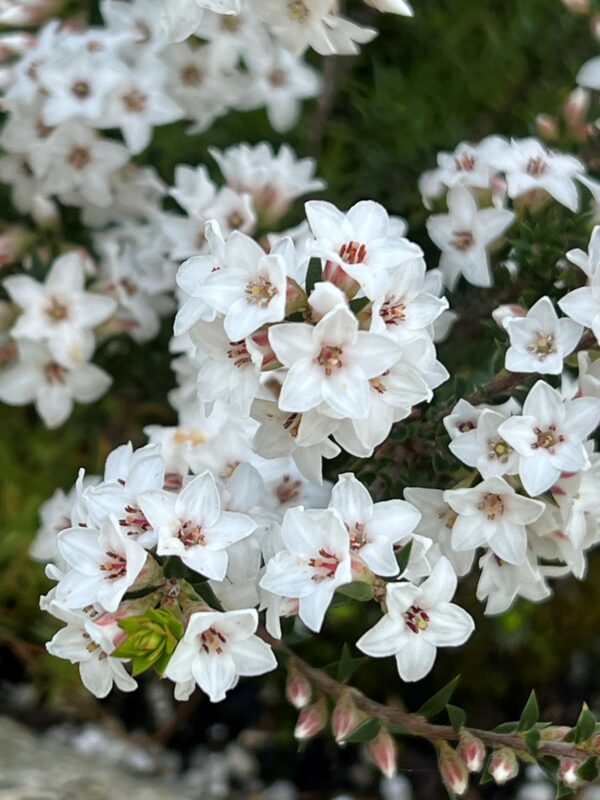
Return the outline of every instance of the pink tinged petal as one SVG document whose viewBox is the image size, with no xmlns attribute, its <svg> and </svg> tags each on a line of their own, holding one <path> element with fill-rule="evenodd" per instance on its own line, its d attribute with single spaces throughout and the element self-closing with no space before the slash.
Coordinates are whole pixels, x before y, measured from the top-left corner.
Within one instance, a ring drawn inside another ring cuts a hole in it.
<svg viewBox="0 0 600 800">
<path fill-rule="evenodd" d="M 600 304 L 590 287 L 583 287 L 570 292 L 558 302 L 559 308 L 569 317 L 582 325 L 589 327 L 593 326 L 595 317 L 600 311 Z"/>
<path fill-rule="evenodd" d="M 347 221 L 352 225 L 355 239 L 361 243 L 367 243 L 371 240 L 387 237 L 389 225 L 389 217 L 387 212 L 383 206 L 371 200 L 365 200 L 357 203 L 349 210 L 346 216 Z"/>
<path fill-rule="evenodd" d="M 419 680 L 426 676 L 431 670 L 435 661 L 436 655 L 436 647 L 419 634 L 414 634 L 403 647 L 401 651 L 396 654 L 396 661 L 399 674 L 402 680 L 409 682 L 414 682 Z"/>
<path fill-rule="evenodd" d="M 192 674 L 198 685 L 209 697 L 212 702 L 219 702 L 223 700 L 228 690 L 232 688 L 237 678 L 234 659 L 225 651 L 221 654 L 215 653 L 201 653 L 192 661 Z"/>
<path fill-rule="evenodd" d="M 331 580 L 326 580 L 316 584 L 313 593 L 299 599 L 299 617 L 309 629 L 317 633 L 321 630 L 325 615 L 334 595 L 335 587 Z"/>
<path fill-rule="evenodd" d="M 161 491 L 151 491 L 140 494 L 137 499 L 140 509 L 153 528 L 157 531 L 162 528 L 167 528 L 174 532 L 178 525 L 178 520 L 175 510 L 177 495 L 169 492 Z"/>
<path fill-rule="evenodd" d="M 456 646 L 464 644 L 473 632 L 475 626 L 472 617 L 463 609 L 454 603 L 441 602 L 429 614 L 429 624 L 424 634 L 428 640 L 437 647 Z"/>
<path fill-rule="evenodd" d="M 257 676 L 273 670 L 277 667 L 277 662 L 270 646 L 256 636 L 252 636 L 244 641 L 239 641 L 231 644 L 228 651 L 233 659 L 237 674 L 244 676 Z"/>
<path fill-rule="evenodd" d="M 586 439 L 598 425 L 600 418 L 600 399 L 593 397 L 582 397 L 572 400 L 566 407 L 566 414 L 564 428 L 576 437 L 582 440 Z"/>
<path fill-rule="evenodd" d="M 206 471 L 190 481 L 178 495 L 175 506 L 176 514 L 180 520 L 196 522 L 207 529 L 211 529 L 219 519 L 221 508 L 221 502 L 214 478 L 210 472 Z"/>
<path fill-rule="evenodd" d="M 326 379 L 322 369 L 311 360 L 305 359 L 294 364 L 289 370 L 285 378 L 278 401 L 280 410 L 291 412 L 304 412 L 316 408 L 322 401 L 322 386 Z"/>
<path fill-rule="evenodd" d="M 206 545 L 210 550 L 214 547 L 221 549 L 241 540 L 250 535 L 257 527 L 256 523 L 248 516 L 242 513 L 223 511 L 216 523 L 211 526 L 207 530 L 207 541 Z"/>
<path fill-rule="evenodd" d="M 392 656 L 400 648 L 407 643 L 408 638 L 404 621 L 393 619 L 389 614 L 385 614 L 373 627 L 360 637 L 356 644 L 357 648 L 367 655 L 376 658 Z"/>
<path fill-rule="evenodd" d="M 494 535 L 489 542 L 489 546 L 500 559 L 510 564 L 519 565 L 525 560 L 527 549 L 527 537 L 524 525 L 515 524 L 505 519 L 503 519 L 498 522 Z"/>
<path fill-rule="evenodd" d="M 268 335 L 271 346 L 279 361 L 285 366 L 290 367 L 301 359 L 315 359 L 319 353 L 319 345 L 313 335 L 314 327 L 307 324 L 301 323 L 283 323 L 269 328 Z"/>
<path fill-rule="evenodd" d="M 393 340 L 387 337 L 365 332 L 359 332 L 355 342 L 344 355 L 347 363 L 359 368 L 368 379 L 382 375 L 399 360 L 401 353 L 399 345 Z"/>
<path fill-rule="evenodd" d="M 553 467 L 548 458 L 546 453 L 539 450 L 533 452 L 533 456 L 526 458 L 522 458 L 519 465 L 519 475 L 525 489 L 530 496 L 537 496 L 548 490 L 556 481 L 560 474 L 560 469 Z"/>
<path fill-rule="evenodd" d="M 352 366 L 344 366 L 323 379 L 321 391 L 323 401 L 329 405 L 331 409 L 343 416 L 352 419 L 365 419 L 369 414 L 370 391 L 369 383 L 360 369 Z"/>
</svg>

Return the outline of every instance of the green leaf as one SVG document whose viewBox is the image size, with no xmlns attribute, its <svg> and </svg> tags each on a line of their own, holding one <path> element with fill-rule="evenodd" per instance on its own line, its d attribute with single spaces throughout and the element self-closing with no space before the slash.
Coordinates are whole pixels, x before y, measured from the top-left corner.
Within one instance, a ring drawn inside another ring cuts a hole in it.
<svg viewBox="0 0 600 800">
<path fill-rule="evenodd" d="M 372 739 L 378 734 L 381 728 L 381 723 L 378 717 L 372 717 L 359 724 L 344 740 L 345 743 L 357 743 L 370 741 Z"/>
<path fill-rule="evenodd" d="M 416 713 L 428 719 L 440 712 L 445 708 L 451 698 L 456 687 L 460 679 L 460 675 L 457 675 L 456 677 L 424 703 Z"/>
<path fill-rule="evenodd" d="M 535 757 L 537 757 L 538 748 L 541 735 L 539 730 L 533 727 L 523 733 L 523 739 L 530 753 Z"/>
<path fill-rule="evenodd" d="M 502 734 L 511 733 L 517 731 L 519 723 L 517 722 L 506 722 L 500 724 L 493 729 L 492 733 L 498 733 Z"/>
<path fill-rule="evenodd" d="M 599 774 L 598 761 L 597 756 L 591 756 L 577 769 L 577 774 L 583 781 L 590 782 L 595 780 Z"/>
<path fill-rule="evenodd" d="M 559 759 L 553 756 L 545 756 L 537 759 L 537 763 L 540 768 L 552 783 L 556 783 L 556 777 L 560 762 Z"/>
<path fill-rule="evenodd" d="M 466 713 L 462 708 L 452 705 L 445 705 L 449 720 L 455 732 L 459 733 L 464 726 L 466 718 Z"/>
<path fill-rule="evenodd" d="M 321 264 L 319 259 L 311 259 L 306 276 L 306 291 L 309 295 L 317 282 L 321 279 L 322 271 Z"/>
<path fill-rule="evenodd" d="M 532 691 L 524 708 L 518 724 L 518 731 L 527 731 L 532 728 L 539 719 L 539 708 L 535 692 L 536 691 Z"/>
<path fill-rule="evenodd" d="M 413 540 L 411 539 L 408 543 L 399 549 L 395 552 L 395 556 L 401 573 L 407 568 L 411 553 Z"/>
<path fill-rule="evenodd" d="M 583 742 L 590 738 L 595 733 L 596 722 L 594 714 L 589 709 L 586 703 L 584 703 L 575 727 L 564 737 L 564 741 L 579 743 Z"/>
<path fill-rule="evenodd" d="M 373 588 L 371 585 L 361 581 L 355 581 L 337 588 L 337 592 L 360 602 L 367 602 L 373 598 Z"/>
<path fill-rule="evenodd" d="M 214 593 L 208 581 L 197 584 L 194 584 L 193 587 L 200 597 L 204 600 L 214 609 L 220 611 L 224 610 L 220 602 Z"/>
<path fill-rule="evenodd" d="M 571 797 L 574 795 L 574 790 L 562 783 L 559 783 L 557 786 L 556 799 Z"/>
<path fill-rule="evenodd" d="M 343 646 L 339 661 L 333 663 L 326 667 L 328 673 L 335 677 L 339 683 L 347 683 L 352 677 L 358 668 L 370 660 L 367 656 L 352 657 L 349 647 L 346 642 Z"/>
</svg>

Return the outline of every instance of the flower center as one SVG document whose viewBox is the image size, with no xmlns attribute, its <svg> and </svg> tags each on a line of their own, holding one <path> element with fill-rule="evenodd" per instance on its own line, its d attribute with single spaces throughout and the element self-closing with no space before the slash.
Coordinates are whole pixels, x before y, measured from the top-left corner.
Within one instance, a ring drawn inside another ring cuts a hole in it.
<svg viewBox="0 0 600 800">
<path fill-rule="evenodd" d="M 259 277 L 258 280 L 249 282 L 246 287 L 245 291 L 247 302 L 253 305 L 257 305 L 262 308 L 266 308 L 270 302 L 279 292 L 266 277 Z"/>
<path fill-rule="evenodd" d="M 229 344 L 231 345 L 227 351 L 228 358 L 230 358 L 233 362 L 235 367 L 241 368 L 251 364 L 251 358 L 244 341 Z"/>
<path fill-rule="evenodd" d="M 298 413 L 294 413 L 287 418 L 283 424 L 283 428 L 287 431 L 292 438 L 296 438 L 298 434 L 300 423 L 301 423 L 302 415 Z"/>
<path fill-rule="evenodd" d="M 91 95 L 91 88 L 88 82 L 83 80 L 78 80 L 72 84 L 71 89 L 71 93 L 78 99 L 83 100 L 87 98 Z"/>
<path fill-rule="evenodd" d="M 565 438 L 563 435 L 557 433 L 556 425 L 550 425 L 547 430 L 543 430 L 538 427 L 534 428 L 534 432 L 538 438 L 532 445 L 532 449 L 542 448 L 548 450 L 552 455 L 555 451 L 555 446 L 558 444 L 563 442 Z"/>
<path fill-rule="evenodd" d="M 331 376 L 334 370 L 342 367 L 343 363 L 342 358 L 343 352 L 342 348 L 335 346 L 324 346 L 317 357 L 316 362 L 324 369 L 326 376 Z"/>
<path fill-rule="evenodd" d="M 126 575 L 127 563 L 125 557 L 112 551 L 107 551 L 106 554 L 108 560 L 100 565 L 100 570 L 107 573 L 105 576 L 105 580 L 115 580 L 123 577 Z"/>
<path fill-rule="evenodd" d="M 489 439 L 488 442 L 488 456 L 493 459 L 497 459 L 503 463 L 507 462 L 509 457 L 513 450 L 503 439 L 493 440 Z"/>
<path fill-rule="evenodd" d="M 143 93 L 136 89 L 133 89 L 122 97 L 123 102 L 127 110 L 134 113 L 141 113 L 146 109 L 147 101 L 147 96 Z"/>
<path fill-rule="evenodd" d="M 505 507 L 503 496 L 493 493 L 486 493 L 483 496 L 477 508 L 486 515 L 487 519 L 491 521 L 504 514 Z"/>
<path fill-rule="evenodd" d="M 526 169 L 527 174 L 533 177 L 538 177 L 542 175 L 546 172 L 547 168 L 547 163 L 540 157 L 532 158 L 528 161 Z"/>
<path fill-rule="evenodd" d="M 471 172 L 474 170 L 476 162 L 475 157 L 471 154 L 464 153 L 459 157 L 455 159 L 455 164 L 457 171 Z"/>
<path fill-rule="evenodd" d="M 178 445 L 189 444 L 196 446 L 205 443 L 207 440 L 206 436 L 199 429 L 183 428 L 178 428 L 173 437 L 174 443 Z"/>
<path fill-rule="evenodd" d="M 309 559 L 308 565 L 315 570 L 314 574 L 311 576 L 311 580 L 317 583 L 330 578 L 334 577 L 340 562 L 336 555 L 329 553 L 325 548 L 321 548 L 318 553 L 319 557 Z"/>
<path fill-rule="evenodd" d="M 307 21 L 310 16 L 310 11 L 303 0 L 288 0 L 288 12 L 291 19 L 297 22 L 303 23 Z"/>
<path fill-rule="evenodd" d="M 199 635 L 202 650 L 207 654 L 214 653 L 219 655 L 223 653 L 223 647 L 227 642 L 227 640 L 223 634 L 214 627 L 211 627 Z"/>
<path fill-rule="evenodd" d="M 340 257 L 348 264 L 354 264 L 363 263 L 367 256 L 367 250 L 365 245 L 355 241 L 351 241 L 341 245 L 339 251 Z"/>
<path fill-rule="evenodd" d="M 556 352 L 555 341 L 553 333 L 545 334 L 539 331 L 535 333 L 535 342 L 527 347 L 528 352 L 532 353 L 538 356 L 540 360 L 544 360 L 547 356 Z"/>
<path fill-rule="evenodd" d="M 472 247 L 475 240 L 472 232 L 468 230 L 459 230 L 457 231 L 453 231 L 453 236 L 451 243 L 454 248 L 460 251 L 465 251 Z"/>
<path fill-rule="evenodd" d="M 406 304 L 401 300 L 392 298 L 383 304 L 380 310 L 380 315 L 386 325 L 397 325 L 405 321 L 406 317 Z"/>
<path fill-rule="evenodd" d="M 352 527 L 346 526 L 349 534 L 350 542 L 350 548 L 354 551 L 358 551 L 368 543 L 368 535 L 364 523 L 356 522 Z"/>
<path fill-rule="evenodd" d="M 189 520 L 182 523 L 177 532 L 176 536 L 183 544 L 187 548 L 205 544 L 205 535 L 202 529 L 202 526 Z"/>
<path fill-rule="evenodd" d="M 80 170 L 84 169 L 92 160 L 89 148 L 85 147 L 73 147 L 68 156 L 68 161 L 75 169 Z"/>
<path fill-rule="evenodd" d="M 125 506 L 124 511 L 126 512 L 125 516 L 118 520 L 121 527 L 128 528 L 127 534 L 130 536 L 138 536 L 148 531 L 152 527 L 139 508 L 128 504 Z"/>
<path fill-rule="evenodd" d="M 276 490 L 276 495 L 279 502 L 283 505 L 290 502 L 299 496 L 301 487 L 301 480 L 292 480 L 289 475 L 285 475 Z"/>
<path fill-rule="evenodd" d="M 382 395 L 386 393 L 387 388 L 382 379 L 390 372 L 388 370 L 380 376 L 369 380 L 370 385 L 378 394 Z"/>
<path fill-rule="evenodd" d="M 285 71 L 281 69 L 275 69 L 269 74 L 268 79 L 272 86 L 278 88 L 283 86 L 287 84 L 287 75 Z"/>
<path fill-rule="evenodd" d="M 67 371 L 66 369 L 56 362 L 50 362 L 45 364 L 43 370 L 46 381 L 51 384 L 64 384 L 66 379 Z"/>
<path fill-rule="evenodd" d="M 45 310 L 46 315 L 52 322 L 59 322 L 65 320 L 68 316 L 68 308 L 57 296 L 52 296 L 48 298 Z"/>
<path fill-rule="evenodd" d="M 457 427 L 461 433 L 465 433 L 475 429 L 476 426 L 473 420 L 467 420 L 458 424 Z"/>
<path fill-rule="evenodd" d="M 236 230 L 240 228 L 244 222 L 244 218 L 242 216 L 238 211 L 233 211 L 229 216 L 227 220 L 229 226 L 232 230 Z"/>
<path fill-rule="evenodd" d="M 201 84 L 203 80 L 203 72 L 196 65 L 189 65 L 180 70 L 180 76 L 183 84 L 187 86 L 197 86 Z"/>
<path fill-rule="evenodd" d="M 427 629 L 430 621 L 429 615 L 417 605 L 412 605 L 404 614 L 407 627 L 414 633 L 417 634 Z"/>
<path fill-rule="evenodd" d="M 228 32 L 233 33 L 237 32 L 241 26 L 241 20 L 239 16 L 233 15 L 228 14 L 221 17 L 221 26 L 224 30 Z"/>
</svg>

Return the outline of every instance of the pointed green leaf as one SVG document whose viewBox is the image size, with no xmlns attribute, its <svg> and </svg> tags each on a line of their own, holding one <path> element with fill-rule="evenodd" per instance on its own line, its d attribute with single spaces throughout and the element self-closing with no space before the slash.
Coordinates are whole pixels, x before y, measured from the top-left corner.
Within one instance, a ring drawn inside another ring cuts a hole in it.
<svg viewBox="0 0 600 800">
<path fill-rule="evenodd" d="M 405 571 L 408 565 L 409 560 L 412 549 L 412 538 L 408 543 L 399 549 L 395 551 L 395 555 L 401 574 Z"/>
<path fill-rule="evenodd" d="M 443 710 L 450 700 L 457 685 L 460 679 L 460 674 L 445 686 L 424 703 L 416 713 L 427 718 L 432 717 Z"/>
<path fill-rule="evenodd" d="M 519 721 L 518 726 L 518 731 L 527 731 L 537 723 L 539 719 L 539 708 L 535 691 L 532 691 L 524 708 Z"/>
<path fill-rule="evenodd" d="M 598 760 L 596 756 L 591 756 L 578 768 L 577 772 L 578 776 L 584 781 L 589 782 L 594 781 L 597 777 L 599 773 Z"/>
<path fill-rule="evenodd" d="M 563 798 L 573 797 L 575 791 L 562 783 L 558 783 L 557 788 L 556 794 L 555 796 L 556 800 Z"/>
<path fill-rule="evenodd" d="M 537 757 L 538 748 L 540 739 L 540 731 L 532 727 L 528 730 L 523 733 L 523 739 L 530 753 L 535 757 Z"/>
<path fill-rule="evenodd" d="M 500 724 L 493 729 L 492 733 L 498 733 L 503 734 L 516 732 L 518 728 L 518 722 L 506 722 Z"/>
<path fill-rule="evenodd" d="M 373 598 L 373 587 L 368 583 L 361 581 L 355 581 L 337 588 L 337 591 L 341 594 L 361 602 L 367 602 Z"/>
<path fill-rule="evenodd" d="M 378 734 L 381 728 L 380 720 L 376 717 L 372 717 L 359 724 L 344 740 L 345 743 L 357 743 L 370 741 L 372 739 Z"/>
<path fill-rule="evenodd" d="M 456 733 L 459 733 L 464 726 L 466 718 L 466 714 L 464 710 L 459 707 L 452 705 L 446 705 L 446 709 L 450 723 Z"/>
</svg>

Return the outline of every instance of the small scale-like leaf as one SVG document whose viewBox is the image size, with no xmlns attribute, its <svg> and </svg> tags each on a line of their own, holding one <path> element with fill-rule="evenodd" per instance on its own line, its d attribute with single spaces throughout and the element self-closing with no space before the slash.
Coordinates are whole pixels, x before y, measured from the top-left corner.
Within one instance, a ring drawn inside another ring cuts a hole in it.
<svg viewBox="0 0 600 800">
<path fill-rule="evenodd" d="M 344 743 L 358 743 L 370 741 L 372 739 L 378 734 L 381 728 L 381 723 L 378 717 L 372 717 L 362 722 L 344 738 Z"/>
<path fill-rule="evenodd" d="M 527 731 L 537 723 L 539 719 L 539 708 L 535 691 L 532 691 L 524 708 L 519 721 L 518 726 L 518 731 Z"/>
<path fill-rule="evenodd" d="M 540 731 L 533 727 L 523 733 L 523 739 L 530 753 L 535 757 L 537 757 L 538 748 L 540 739 Z"/>
<path fill-rule="evenodd" d="M 464 726 L 466 718 L 466 713 L 462 708 L 452 705 L 446 705 L 446 710 L 451 724 L 456 733 L 459 733 Z"/>
<path fill-rule="evenodd" d="M 337 588 L 337 591 L 341 594 L 361 602 L 367 602 L 373 598 L 373 588 L 370 584 L 360 581 L 355 581 Z"/>
<path fill-rule="evenodd" d="M 446 706 L 450 700 L 460 679 L 460 675 L 459 674 L 423 704 L 416 714 L 429 718 L 442 711 Z"/>
<path fill-rule="evenodd" d="M 559 759 L 553 756 L 544 756 L 537 759 L 537 764 L 551 782 L 555 783 L 558 770 L 560 764 Z"/>
<path fill-rule="evenodd" d="M 578 743 L 585 741 L 591 737 L 594 733 L 596 724 L 596 720 L 594 714 L 589 710 L 588 705 L 584 703 L 579 717 L 575 727 L 575 741 Z"/>
<path fill-rule="evenodd" d="M 517 731 L 519 723 L 517 722 L 506 722 L 500 724 L 494 728 L 492 732 L 495 733 L 505 734 L 510 733 Z"/>
</svg>

